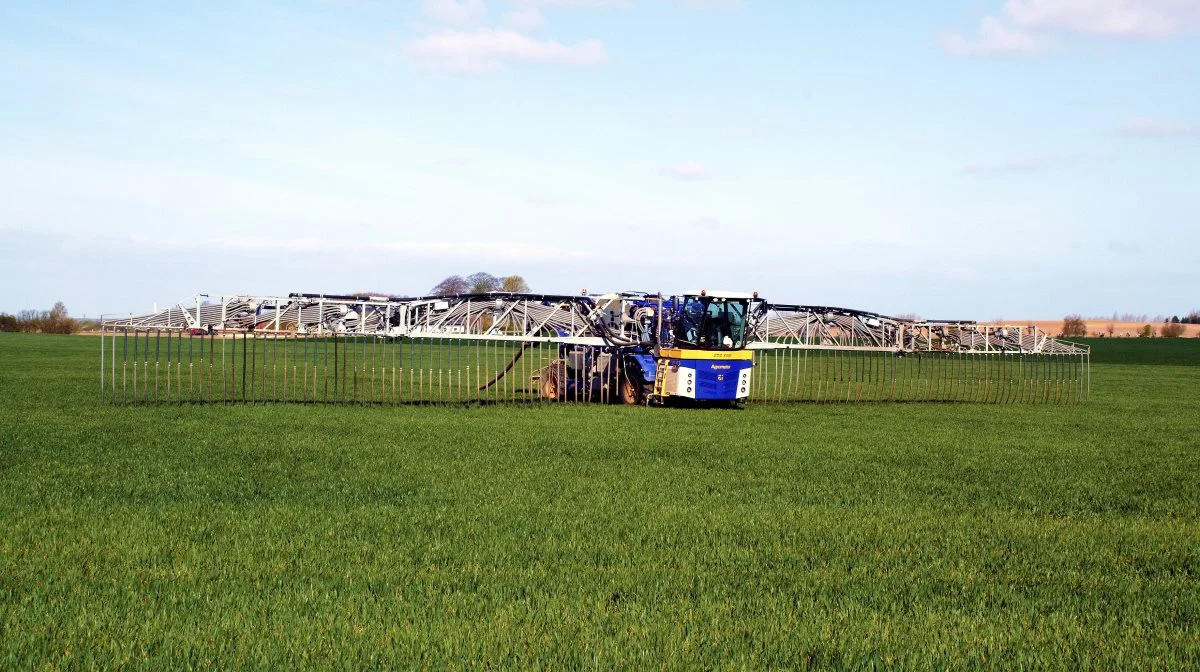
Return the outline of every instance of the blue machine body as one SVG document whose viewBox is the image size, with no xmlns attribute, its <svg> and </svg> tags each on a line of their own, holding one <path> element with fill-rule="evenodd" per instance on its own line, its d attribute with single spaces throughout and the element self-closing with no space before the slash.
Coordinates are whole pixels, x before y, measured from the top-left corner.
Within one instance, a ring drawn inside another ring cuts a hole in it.
<svg viewBox="0 0 1200 672">
<path fill-rule="evenodd" d="M 732 401 L 748 396 L 748 380 L 742 375 L 742 371 L 749 371 L 755 364 L 751 359 L 731 360 L 690 359 L 685 356 L 679 359 L 662 360 L 667 367 L 694 372 L 694 384 L 691 390 L 684 387 L 677 396 L 683 396 L 700 401 Z"/>
</svg>

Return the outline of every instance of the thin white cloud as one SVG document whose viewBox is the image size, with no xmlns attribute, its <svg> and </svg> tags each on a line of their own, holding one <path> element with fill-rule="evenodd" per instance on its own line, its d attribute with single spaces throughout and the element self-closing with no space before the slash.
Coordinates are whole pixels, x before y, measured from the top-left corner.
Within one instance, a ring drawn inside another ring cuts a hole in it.
<svg viewBox="0 0 1200 672">
<path fill-rule="evenodd" d="M 745 4 L 743 0 L 677 0 L 678 4 L 693 9 L 725 11 L 740 11 L 745 8 Z"/>
<path fill-rule="evenodd" d="M 1015 24 L 1031 30 L 1050 30 L 1089 35 L 1095 35 L 1158 38 L 1170 37 L 1195 30 L 1200 27 L 1200 4 L 1193 0 L 1008 0 L 1003 7 L 1004 14 Z"/>
<path fill-rule="evenodd" d="M 545 9 L 594 9 L 627 8 L 632 5 L 631 0 L 514 0 L 513 4 L 522 8 Z"/>
<path fill-rule="evenodd" d="M 1025 157 L 989 163 L 973 163 L 963 167 L 962 174 L 976 176 L 1021 173 L 1027 173 L 1043 169 L 1055 163 L 1056 159 L 1045 157 Z"/>
<path fill-rule="evenodd" d="M 712 176 L 710 169 L 703 165 L 698 163 L 690 161 L 664 166 L 660 169 L 660 173 L 664 175 L 678 180 L 691 181 L 707 179 Z"/>
<path fill-rule="evenodd" d="M 489 21 L 485 0 L 423 0 L 422 11 L 425 21 L 414 21 L 415 36 L 402 47 L 410 58 L 431 69 L 452 73 L 477 75 L 501 71 L 514 64 L 598 65 L 608 61 L 603 41 L 594 38 L 572 43 L 536 38 L 529 34 L 545 28 L 548 22 L 546 14 L 552 10 L 619 9 L 632 7 L 632 0 L 506 0 L 506 9 L 497 21 Z M 741 0 L 714 0 L 721 3 Z"/>
<path fill-rule="evenodd" d="M 454 30 L 442 30 L 411 41 L 405 47 L 405 52 L 411 57 L 430 68 L 460 74 L 481 74 L 503 70 L 510 64 L 549 64 L 579 66 L 597 65 L 607 62 L 607 53 L 603 43 L 597 39 L 589 39 L 573 44 L 534 38 L 514 30 L 482 28 L 468 31 Z"/>
<path fill-rule="evenodd" d="M 535 8 L 521 8 L 508 13 L 504 17 L 504 24 L 520 32 L 531 32 L 545 27 L 546 23 L 546 19 L 544 15 L 541 11 Z"/>
<path fill-rule="evenodd" d="M 430 19 L 441 24 L 460 26 L 474 25 L 484 20 L 487 15 L 487 8 L 482 0 L 464 0 L 460 2 L 456 0 L 425 0 L 422 6 L 423 14 Z"/>
<path fill-rule="evenodd" d="M 247 252 L 280 252 L 361 253 L 390 253 L 432 259 L 481 258 L 501 260 L 524 260 L 553 261 L 568 258 L 576 259 L 591 258 L 595 256 L 585 250 L 558 248 L 546 245 L 504 241 L 409 241 L 354 243 L 310 237 L 292 239 L 280 238 L 226 238 L 211 238 L 206 242 L 210 247 Z M 132 241 L 141 244 L 152 244 L 158 247 L 184 245 L 173 241 L 141 239 Z"/>
<path fill-rule="evenodd" d="M 319 238 L 311 237 L 293 239 L 275 238 L 215 238 L 208 241 L 211 245 L 225 249 L 240 250 L 268 250 L 296 252 L 328 250 L 327 244 Z M 154 240 L 154 245 L 184 247 L 189 244 L 172 241 Z M 136 237 L 132 239 L 137 243 L 150 243 L 149 239 Z"/>
<path fill-rule="evenodd" d="M 1006 0 L 998 16 L 987 16 L 982 19 L 973 37 L 951 32 L 942 38 L 942 47 L 950 53 L 963 56 L 1003 54 L 1012 55 L 1030 55 L 1046 51 L 1047 41 L 1057 34 L 1127 38 L 1162 39 L 1200 32 L 1200 3 L 1195 0 Z"/>
<path fill-rule="evenodd" d="M 1114 240 L 1110 240 L 1107 244 L 1108 250 L 1119 255 L 1128 256 L 1139 254 L 1141 251 L 1141 246 L 1135 242 L 1130 242 Z"/>
<path fill-rule="evenodd" d="M 1200 124 L 1188 124 L 1152 118 L 1136 118 L 1126 122 L 1117 129 L 1118 133 L 1124 136 L 1146 138 L 1194 137 L 1200 138 Z"/>
<path fill-rule="evenodd" d="M 1027 32 L 1009 27 L 993 17 L 985 17 L 980 24 L 977 37 L 972 40 L 955 33 L 944 35 L 942 42 L 943 48 L 950 53 L 963 56 L 974 55 L 1034 55 L 1044 50 L 1042 42 L 1035 36 Z"/>
<path fill-rule="evenodd" d="M 461 242 L 428 241 L 430 242 L 407 242 L 387 243 L 374 247 L 401 254 L 434 258 L 483 258 L 505 260 L 523 260 L 554 261 L 569 258 L 575 259 L 594 258 L 593 254 L 585 250 L 558 248 L 544 245 L 497 241 Z"/>
</svg>

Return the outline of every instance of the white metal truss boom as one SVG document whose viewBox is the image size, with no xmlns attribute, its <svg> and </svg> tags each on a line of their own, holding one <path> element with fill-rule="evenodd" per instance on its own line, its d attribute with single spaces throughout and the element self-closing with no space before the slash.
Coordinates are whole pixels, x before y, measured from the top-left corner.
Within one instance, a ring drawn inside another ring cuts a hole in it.
<svg viewBox="0 0 1200 672">
<path fill-rule="evenodd" d="M 636 311 L 658 301 L 658 296 L 633 292 L 598 295 L 547 295 L 498 292 L 410 298 L 406 297 L 291 294 L 284 296 L 241 294 L 195 295 L 162 311 L 106 321 L 105 326 L 117 328 L 201 330 L 207 332 L 251 331 L 273 333 L 371 335 L 392 338 L 459 338 L 473 340 L 560 342 L 586 344 L 630 344 L 638 342 Z M 746 336 L 752 350 L 798 349 L 897 352 L 947 352 L 977 354 L 1086 354 L 1089 347 L 1059 340 L 1029 325 L 983 325 L 970 321 L 909 320 L 844 308 L 775 303 L 756 299 L 751 307 Z"/>
</svg>

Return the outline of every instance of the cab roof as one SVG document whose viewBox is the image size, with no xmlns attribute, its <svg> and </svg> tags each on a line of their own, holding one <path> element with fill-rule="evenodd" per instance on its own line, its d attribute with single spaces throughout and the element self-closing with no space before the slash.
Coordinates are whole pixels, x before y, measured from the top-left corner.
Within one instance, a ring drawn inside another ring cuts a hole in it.
<svg viewBox="0 0 1200 672">
<path fill-rule="evenodd" d="M 704 291 L 706 296 L 718 298 L 737 299 L 754 299 L 755 297 L 752 293 L 723 290 L 689 290 L 682 293 L 685 296 L 698 296 Z"/>
</svg>

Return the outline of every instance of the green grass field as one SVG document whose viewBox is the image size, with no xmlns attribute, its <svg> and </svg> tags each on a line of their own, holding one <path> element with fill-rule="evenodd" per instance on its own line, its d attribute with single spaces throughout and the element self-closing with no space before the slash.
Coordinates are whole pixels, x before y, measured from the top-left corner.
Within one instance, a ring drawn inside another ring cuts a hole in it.
<svg viewBox="0 0 1200 672">
<path fill-rule="evenodd" d="M 1092 400 L 1081 406 L 926 404 L 756 405 L 744 410 L 699 410 L 563 404 L 533 406 L 106 406 L 99 404 L 98 343 L 94 338 L 0 334 L 0 669 L 416 668 L 779 669 L 806 668 L 1197 669 L 1200 660 L 1200 341 L 1093 341 Z"/>
<path fill-rule="evenodd" d="M 336 338 L 244 333 L 231 337 L 195 338 L 161 330 L 118 334 L 100 341 L 97 353 L 101 366 L 97 368 L 103 401 L 120 404 L 222 403 L 296 403 L 382 405 L 493 403 L 530 403 L 554 397 L 556 388 L 564 401 L 588 401 L 588 388 L 593 389 L 592 401 L 619 402 L 621 379 L 617 368 L 603 365 L 567 367 L 557 344 L 483 341 L 452 337 L 384 340 L 372 336 L 350 335 Z M 914 352 L 901 357 L 891 352 L 773 349 L 755 351 L 749 398 L 755 401 L 857 402 L 862 401 L 929 401 L 1074 404 L 1086 399 L 1090 388 L 1084 356 L 982 353 Z"/>
</svg>

